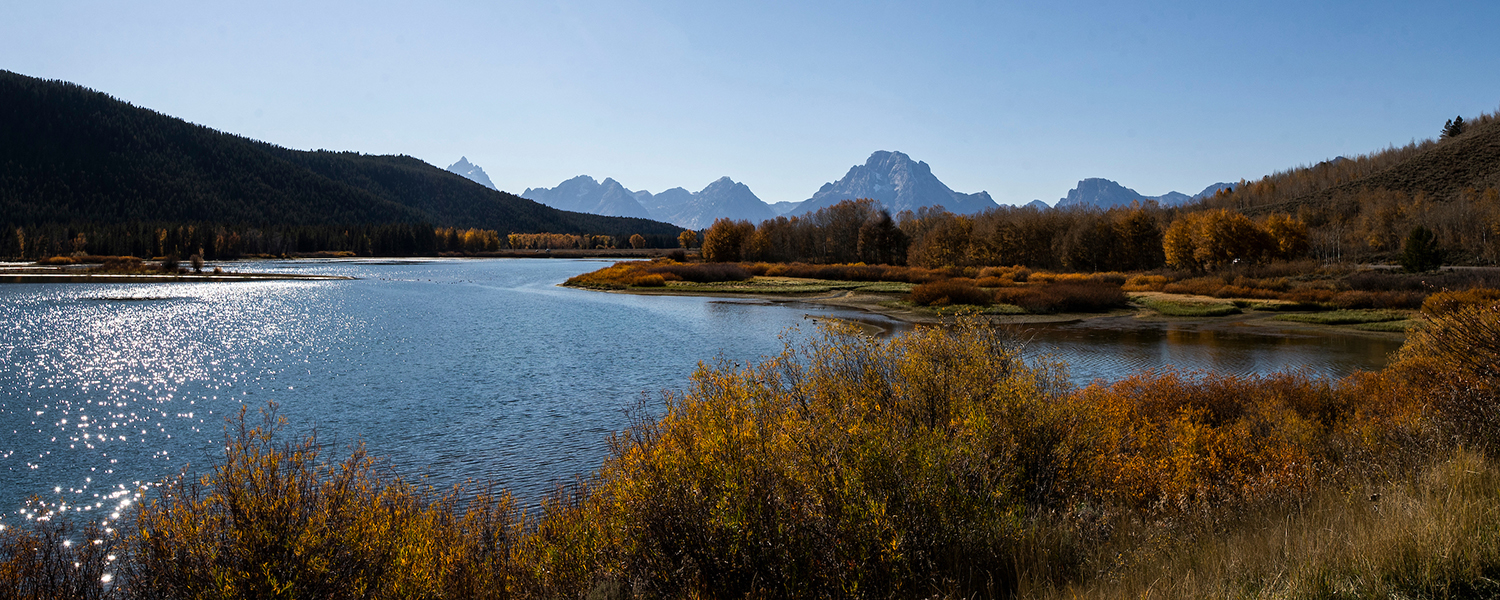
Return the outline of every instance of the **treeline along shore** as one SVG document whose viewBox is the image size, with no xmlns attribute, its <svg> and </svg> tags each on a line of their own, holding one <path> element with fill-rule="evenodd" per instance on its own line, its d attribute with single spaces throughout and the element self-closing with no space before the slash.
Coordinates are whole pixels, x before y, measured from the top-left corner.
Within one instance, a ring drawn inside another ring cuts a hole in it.
<svg viewBox="0 0 1500 600">
<path fill-rule="evenodd" d="M 162 481 L 115 521 L 92 524 L 39 505 L 0 528 L 0 583 L 10 597 L 27 598 L 742 598 L 923 598 L 1494 597 L 1500 586 L 1500 303 L 1446 292 L 1422 318 L 1389 368 L 1332 381 L 1288 373 L 1249 377 L 1155 371 L 1080 387 L 1068 383 L 1067 365 L 1027 357 L 1020 342 L 974 318 L 878 340 L 837 322 L 755 365 L 703 364 L 684 390 L 668 393 L 611 440 L 609 455 L 596 471 L 530 505 L 493 487 L 431 489 L 398 474 L 357 447 L 341 450 L 290 434 L 272 407 L 227 421 L 223 459 L 204 472 Z"/>
</svg>

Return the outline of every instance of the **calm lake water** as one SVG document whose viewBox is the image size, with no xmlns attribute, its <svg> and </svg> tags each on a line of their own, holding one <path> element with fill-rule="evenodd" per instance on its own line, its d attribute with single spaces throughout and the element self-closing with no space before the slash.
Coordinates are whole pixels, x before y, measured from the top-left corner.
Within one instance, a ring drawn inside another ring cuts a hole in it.
<svg viewBox="0 0 1500 600">
<path fill-rule="evenodd" d="M 220 451 L 225 417 L 276 401 L 295 435 L 313 432 L 339 449 L 361 441 L 405 475 L 424 475 L 441 486 L 468 479 L 492 480 L 530 499 L 595 467 L 606 452 L 607 435 L 627 424 L 627 411 L 665 389 L 681 389 L 700 360 L 752 361 L 780 350 L 789 328 L 813 329 L 809 317 L 856 318 L 898 331 L 903 326 L 877 316 L 816 306 L 694 297 L 637 296 L 580 291 L 555 286 L 572 275 L 601 267 L 602 261 L 500 260 L 306 261 L 226 265 L 229 269 L 351 275 L 359 280 L 180 284 L 61 284 L 0 286 L 0 510 L 10 520 L 29 495 L 89 513 L 114 513 L 142 483 L 210 465 Z M 1301 367 L 1324 377 L 1381 367 L 1399 343 L 1381 339 L 1314 335 L 1270 335 L 1232 324 L 1199 330 L 1126 318 L 1026 329 L 1031 349 L 1070 361 L 1080 383 L 1165 365 L 1253 374 Z"/>
</svg>

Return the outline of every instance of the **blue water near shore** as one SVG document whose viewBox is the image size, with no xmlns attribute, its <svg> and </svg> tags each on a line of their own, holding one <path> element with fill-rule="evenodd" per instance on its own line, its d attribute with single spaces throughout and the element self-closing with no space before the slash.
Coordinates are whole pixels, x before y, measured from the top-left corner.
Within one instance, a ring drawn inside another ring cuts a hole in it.
<svg viewBox="0 0 1500 600">
<path fill-rule="evenodd" d="M 810 318 L 855 318 L 896 331 L 904 326 L 874 315 L 816 306 L 709 298 L 609 294 L 556 287 L 564 278 L 608 264 L 585 260 L 445 260 L 257 262 L 228 269 L 348 275 L 356 280 L 165 284 L 20 284 L 0 286 L 0 510 L 10 520 L 28 496 L 91 514 L 113 514 L 134 497 L 138 486 L 182 471 L 200 472 L 220 455 L 226 417 L 276 401 L 295 435 L 311 433 L 335 449 L 360 441 L 399 471 L 444 486 L 470 479 L 492 481 L 530 500 L 598 465 L 606 453 L 608 434 L 626 426 L 630 409 L 653 405 L 661 390 L 682 389 L 700 360 L 752 361 L 779 352 L 792 329 L 813 330 Z M 1071 362 L 1075 381 L 1118 377 L 1136 369 L 1166 366 L 1252 374 L 1299 367 L 1322 377 L 1381 367 L 1396 341 L 1323 335 L 1269 335 L 1264 332 L 1109 320 L 1029 329 L 1031 348 Z"/>
</svg>

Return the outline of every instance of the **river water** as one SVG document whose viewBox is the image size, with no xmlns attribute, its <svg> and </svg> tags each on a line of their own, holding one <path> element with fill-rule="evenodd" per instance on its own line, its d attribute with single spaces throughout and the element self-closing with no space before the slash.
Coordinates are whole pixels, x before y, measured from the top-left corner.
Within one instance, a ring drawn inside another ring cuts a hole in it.
<svg viewBox="0 0 1500 600">
<path fill-rule="evenodd" d="M 402 473 L 445 485 L 469 479 L 493 481 L 529 499 L 594 468 L 605 454 L 607 435 L 628 423 L 628 411 L 665 389 L 681 389 L 700 360 L 752 361 L 781 351 L 784 336 L 814 329 L 808 317 L 855 318 L 896 331 L 905 327 L 882 317 L 819 306 L 708 298 L 609 294 L 556 287 L 564 278 L 608 264 L 585 260 L 303 261 L 225 265 L 227 269 L 348 275 L 358 280 L 166 284 L 13 284 L 0 287 L 0 516 L 12 520 L 27 496 L 83 513 L 112 514 L 134 498 L 138 485 L 211 465 L 221 451 L 225 417 L 277 401 L 294 435 L 316 432 L 320 441 L 341 449 L 360 441 Z M 1377 369 L 1399 344 L 1390 340 L 1324 335 L 1269 335 L 1250 328 L 1192 327 L 1124 318 L 1026 329 L 1030 349 L 1068 360 L 1079 383 L 1164 366 L 1255 374 L 1299 367 L 1319 376 L 1342 376 L 1358 369 Z"/>
</svg>

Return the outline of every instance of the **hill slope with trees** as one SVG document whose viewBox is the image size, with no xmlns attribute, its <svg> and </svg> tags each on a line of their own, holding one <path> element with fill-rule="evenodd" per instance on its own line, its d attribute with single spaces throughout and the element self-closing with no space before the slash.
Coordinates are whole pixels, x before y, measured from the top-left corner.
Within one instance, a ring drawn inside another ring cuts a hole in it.
<svg viewBox="0 0 1500 600">
<path fill-rule="evenodd" d="M 1500 264 L 1500 144 L 1500 120 L 1493 114 L 1483 114 L 1456 128 L 1451 120 L 1439 137 L 1347 159 L 1342 158 L 1272 174 L 1257 181 L 1242 183 L 1203 201 L 1202 208 L 1227 209 L 1258 217 L 1279 213 L 1291 214 L 1308 225 L 1313 256 L 1331 260 L 1390 260 L 1410 233 L 1420 227 L 1432 231 L 1453 262 L 1473 264 Z"/>
<path fill-rule="evenodd" d="M 497 192 L 409 156 L 375 156 L 349 152 L 298 151 L 222 132 L 136 106 L 74 84 L 0 71 L 0 217 L 9 228 L 60 225 L 143 223 L 190 223 L 264 227 L 423 224 L 514 232 L 605 234 L 623 238 L 636 233 L 676 238 L 678 227 L 643 219 L 621 219 L 559 211 L 505 192 Z"/>
</svg>

